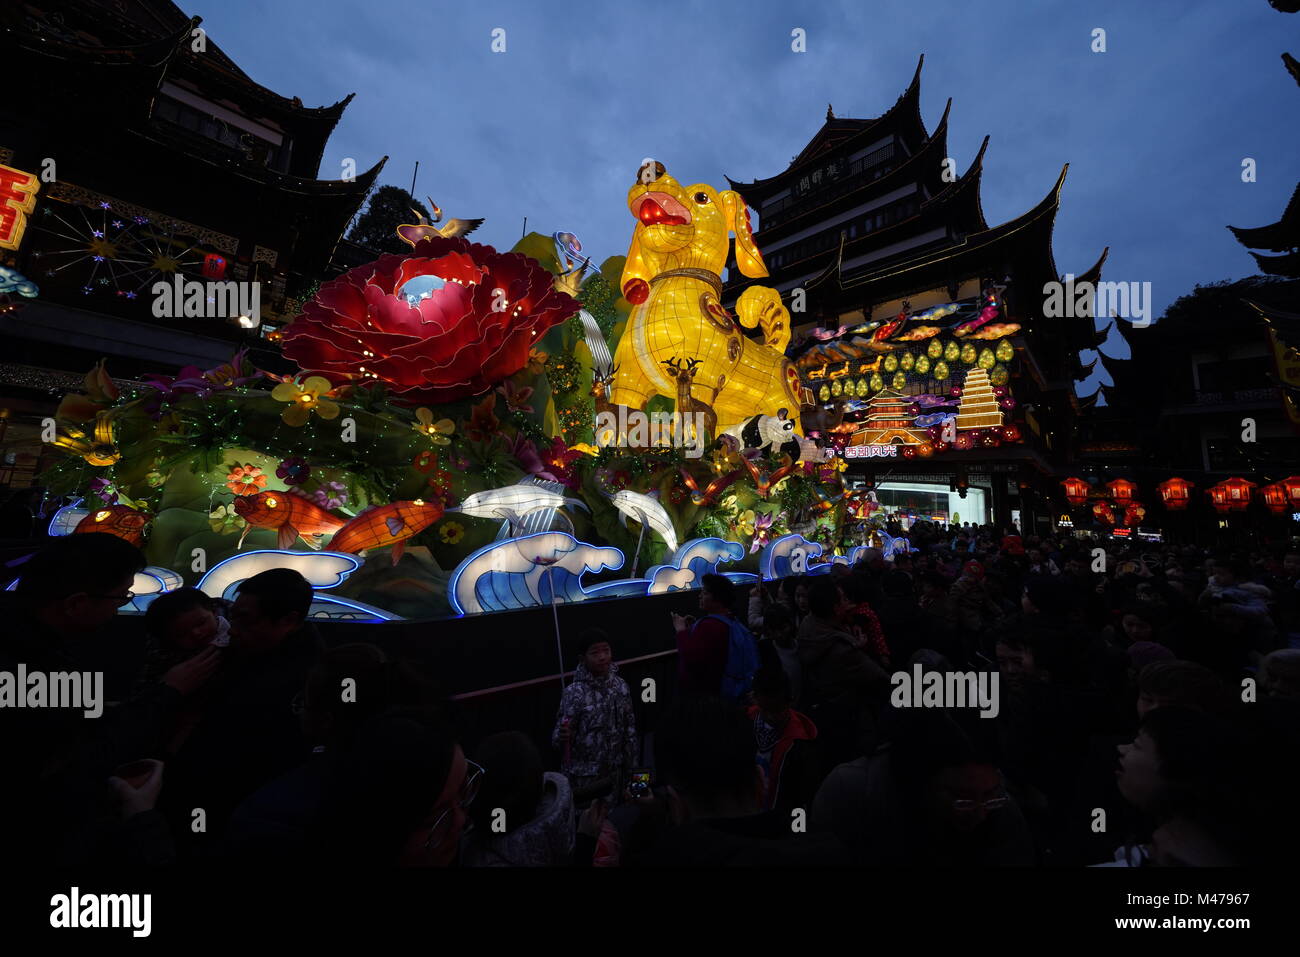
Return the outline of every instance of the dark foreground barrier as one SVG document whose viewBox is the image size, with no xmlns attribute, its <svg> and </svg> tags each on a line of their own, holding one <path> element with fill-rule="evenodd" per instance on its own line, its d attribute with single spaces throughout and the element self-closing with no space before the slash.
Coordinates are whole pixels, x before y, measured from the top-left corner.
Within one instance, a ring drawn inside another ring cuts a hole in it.
<svg viewBox="0 0 1300 957">
<path fill-rule="evenodd" d="M 519 730 L 533 738 L 553 767 L 558 759 L 549 744 L 561 692 L 552 608 L 545 607 L 433 621 L 403 621 L 383 623 L 314 622 L 327 647 L 353 642 L 372 642 L 391 655 L 417 661 L 451 699 L 461 743 L 469 751 L 486 735 L 505 730 Z M 676 695 L 677 660 L 671 613 L 699 615 L 699 591 L 657 596 L 600 600 L 557 606 L 567 681 L 578 658 L 572 644 L 586 627 L 601 627 L 609 635 L 620 675 L 628 682 L 640 734 L 652 733 L 661 711 Z M 108 700 L 119 701 L 130 695 L 144 660 L 145 643 L 141 617 L 120 615 L 104 633 L 84 643 L 76 655 L 86 669 L 104 672 Z M 737 610 L 747 607 L 748 586 L 737 586 Z M 642 684 L 646 678 L 654 680 L 652 690 Z"/>
<path fill-rule="evenodd" d="M 328 646 L 357 641 L 372 642 L 391 654 L 424 664 L 452 699 L 462 743 L 468 750 L 485 735 L 505 730 L 519 730 L 531 736 L 547 755 L 561 690 L 552 608 L 544 607 L 439 621 L 374 623 L 326 622 L 317 626 Z M 620 675 L 629 683 L 640 733 L 652 732 L 661 708 L 675 695 L 677 660 L 671 613 L 698 615 L 699 591 L 659 596 L 604 600 L 556 606 L 566 672 L 571 672 L 578 659 L 572 643 L 587 628 L 598 627 L 608 632 Z M 748 589 L 738 588 L 738 608 L 744 608 Z M 653 687 L 642 684 L 652 678 Z"/>
</svg>

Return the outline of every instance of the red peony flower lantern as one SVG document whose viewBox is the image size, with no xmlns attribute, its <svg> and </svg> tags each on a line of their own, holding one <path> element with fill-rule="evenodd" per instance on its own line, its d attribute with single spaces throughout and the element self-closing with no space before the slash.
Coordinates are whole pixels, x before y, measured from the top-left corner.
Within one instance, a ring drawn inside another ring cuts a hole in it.
<svg viewBox="0 0 1300 957">
<path fill-rule="evenodd" d="M 395 402 L 408 405 L 429 405 L 481 394 L 527 365 L 530 350 L 547 330 L 579 312 L 580 303 L 552 287 L 553 276 L 529 257 L 456 238 L 434 237 L 421 240 L 408 256 L 386 255 L 324 284 L 298 317 L 283 330 L 284 354 L 307 372 L 318 373 L 335 382 L 383 382 Z"/>
<path fill-rule="evenodd" d="M 1280 482 L 1261 487 L 1259 491 L 1265 505 L 1275 514 L 1283 514 L 1290 508 L 1285 486 Z"/>
<path fill-rule="evenodd" d="M 1106 483 L 1106 484 L 1116 502 L 1122 505 L 1127 505 L 1132 499 L 1132 497 L 1137 488 L 1136 484 L 1126 479 L 1118 478 Z"/>
<path fill-rule="evenodd" d="M 1190 500 L 1190 492 L 1194 484 L 1178 477 L 1173 477 L 1158 485 L 1157 490 L 1160 494 L 1165 507 L 1170 511 L 1187 509 Z"/>
<path fill-rule="evenodd" d="M 1065 490 L 1065 497 L 1070 504 L 1077 506 L 1082 504 L 1087 500 L 1089 489 L 1088 483 L 1076 477 L 1070 477 L 1061 483 Z"/>
</svg>

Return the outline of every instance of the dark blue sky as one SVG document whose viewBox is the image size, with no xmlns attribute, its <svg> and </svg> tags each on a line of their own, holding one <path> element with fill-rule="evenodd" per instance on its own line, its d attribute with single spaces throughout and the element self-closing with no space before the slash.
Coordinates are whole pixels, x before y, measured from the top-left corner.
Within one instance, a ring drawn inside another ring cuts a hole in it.
<svg viewBox="0 0 1300 957">
<path fill-rule="evenodd" d="M 574 230 L 597 261 L 625 252 L 633 224 L 624 199 L 642 157 L 655 156 L 683 183 L 747 180 L 779 173 L 822 125 L 828 101 L 840 116 L 875 117 L 896 101 L 924 52 L 921 98 L 923 120 L 933 130 L 949 97 L 954 98 L 948 141 L 959 170 L 966 168 L 986 133 L 992 135 L 982 180 L 985 217 L 994 225 L 1029 209 L 1050 189 L 1063 163 L 1071 163 L 1053 238 L 1059 271 L 1082 272 L 1110 245 L 1106 279 L 1151 282 L 1156 315 L 1197 283 L 1252 275 L 1255 265 L 1224 225 L 1255 226 L 1276 221 L 1300 178 L 1300 92 L 1280 62 L 1284 49 L 1300 56 L 1300 15 L 1279 14 L 1264 0 L 852 0 L 805 2 L 706 0 L 621 3 L 435 2 L 396 0 L 322 4 L 317 0 L 201 0 L 184 6 L 255 81 L 314 107 L 356 93 L 325 154 L 321 178 L 337 178 L 343 158 L 352 156 L 363 170 L 388 153 L 383 181 L 409 188 L 413 162 L 420 160 L 418 195 L 430 194 L 449 216 L 487 217 L 474 238 L 506 249 L 519 238 L 524 215 L 531 231 Z M 1241 182 L 1242 158 L 1257 160 L 1258 182 Z M 791 30 L 806 30 L 807 53 L 791 52 Z M 1107 53 L 1090 51 L 1095 27 L 1107 32 Z M 506 29 L 506 53 L 491 52 L 491 32 Z M 1105 350 L 1128 354 L 1114 332 Z"/>
</svg>

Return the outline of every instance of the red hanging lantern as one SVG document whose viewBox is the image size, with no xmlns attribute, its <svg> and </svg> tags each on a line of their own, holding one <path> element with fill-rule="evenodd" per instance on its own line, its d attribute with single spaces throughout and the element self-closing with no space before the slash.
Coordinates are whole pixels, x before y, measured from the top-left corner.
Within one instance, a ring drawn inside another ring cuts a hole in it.
<svg viewBox="0 0 1300 957">
<path fill-rule="evenodd" d="M 1139 526 L 1146 516 L 1146 508 L 1139 502 L 1134 501 L 1127 504 L 1124 510 L 1123 517 L 1123 525 L 1128 526 Z"/>
<path fill-rule="evenodd" d="M 1230 511 L 1244 511 L 1248 508 L 1251 498 L 1251 491 L 1257 484 L 1238 477 L 1234 477 L 1220 483 L 1226 490 L 1226 498 Z"/>
<path fill-rule="evenodd" d="M 1229 510 L 1228 495 L 1227 489 L 1222 482 L 1207 489 L 1207 494 L 1210 496 L 1212 504 L 1216 511 L 1221 513 L 1225 513 Z"/>
<path fill-rule="evenodd" d="M 1275 514 L 1284 514 L 1289 508 L 1286 487 L 1280 482 L 1261 487 L 1259 491 L 1265 505 Z"/>
<path fill-rule="evenodd" d="M 1187 508 L 1190 501 L 1190 491 L 1194 488 L 1194 484 L 1178 477 L 1173 477 L 1158 485 L 1157 490 L 1160 494 L 1165 507 L 1169 510 L 1183 510 Z"/>
<path fill-rule="evenodd" d="M 210 253 L 205 255 L 201 271 L 203 276 L 208 279 L 219 280 L 224 279 L 227 265 L 227 260 L 218 254 Z"/>
<path fill-rule="evenodd" d="M 1092 512 L 1095 518 L 1108 525 L 1115 525 L 1115 516 L 1111 507 L 1108 503 L 1102 502 L 1095 502 L 1092 507 Z"/>
<path fill-rule="evenodd" d="M 1290 476 L 1277 483 L 1284 488 L 1288 502 L 1293 509 L 1300 510 L 1300 476 Z"/>
<path fill-rule="evenodd" d="M 1116 502 L 1122 505 L 1127 505 L 1132 499 L 1133 495 L 1137 488 L 1137 484 L 1125 479 L 1119 478 L 1106 483 L 1106 484 Z"/>
<path fill-rule="evenodd" d="M 1065 497 L 1070 504 L 1076 506 L 1081 505 L 1087 500 L 1089 489 L 1089 484 L 1076 477 L 1071 477 L 1061 482 L 1065 490 Z"/>
</svg>

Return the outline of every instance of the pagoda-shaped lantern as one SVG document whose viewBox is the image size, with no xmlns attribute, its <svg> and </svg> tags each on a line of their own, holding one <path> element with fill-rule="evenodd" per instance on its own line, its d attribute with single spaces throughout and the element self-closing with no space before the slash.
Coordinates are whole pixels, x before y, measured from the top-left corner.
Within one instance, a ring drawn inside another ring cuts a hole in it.
<svg viewBox="0 0 1300 957">
<path fill-rule="evenodd" d="M 1127 505 L 1132 499 L 1137 487 L 1136 483 L 1122 478 L 1118 478 L 1106 483 L 1106 484 L 1116 502 L 1121 505 Z"/>
<path fill-rule="evenodd" d="M 1216 511 L 1221 513 L 1225 513 L 1229 510 L 1228 495 L 1227 489 L 1223 483 L 1220 483 L 1208 488 L 1206 494 L 1210 496 L 1211 502 Z"/>
<path fill-rule="evenodd" d="M 1226 490 L 1229 509 L 1233 511 L 1243 511 L 1248 508 L 1251 498 L 1251 491 L 1257 484 L 1236 476 L 1220 483 Z"/>
<path fill-rule="evenodd" d="M 1283 487 L 1285 491 L 1288 503 L 1293 509 L 1300 510 L 1300 476 L 1291 476 L 1276 483 Z"/>
<path fill-rule="evenodd" d="M 1190 501 L 1190 492 L 1194 488 L 1194 484 L 1178 477 L 1173 477 L 1156 486 L 1166 508 L 1171 511 L 1187 509 Z"/>
<path fill-rule="evenodd" d="M 1289 505 L 1285 486 L 1281 482 L 1262 486 L 1259 490 L 1263 503 L 1275 514 L 1283 514 L 1288 510 Z"/>
<path fill-rule="evenodd" d="M 1075 476 L 1062 481 L 1067 501 L 1072 505 L 1081 505 L 1087 500 L 1089 489 L 1089 484 Z"/>
</svg>

